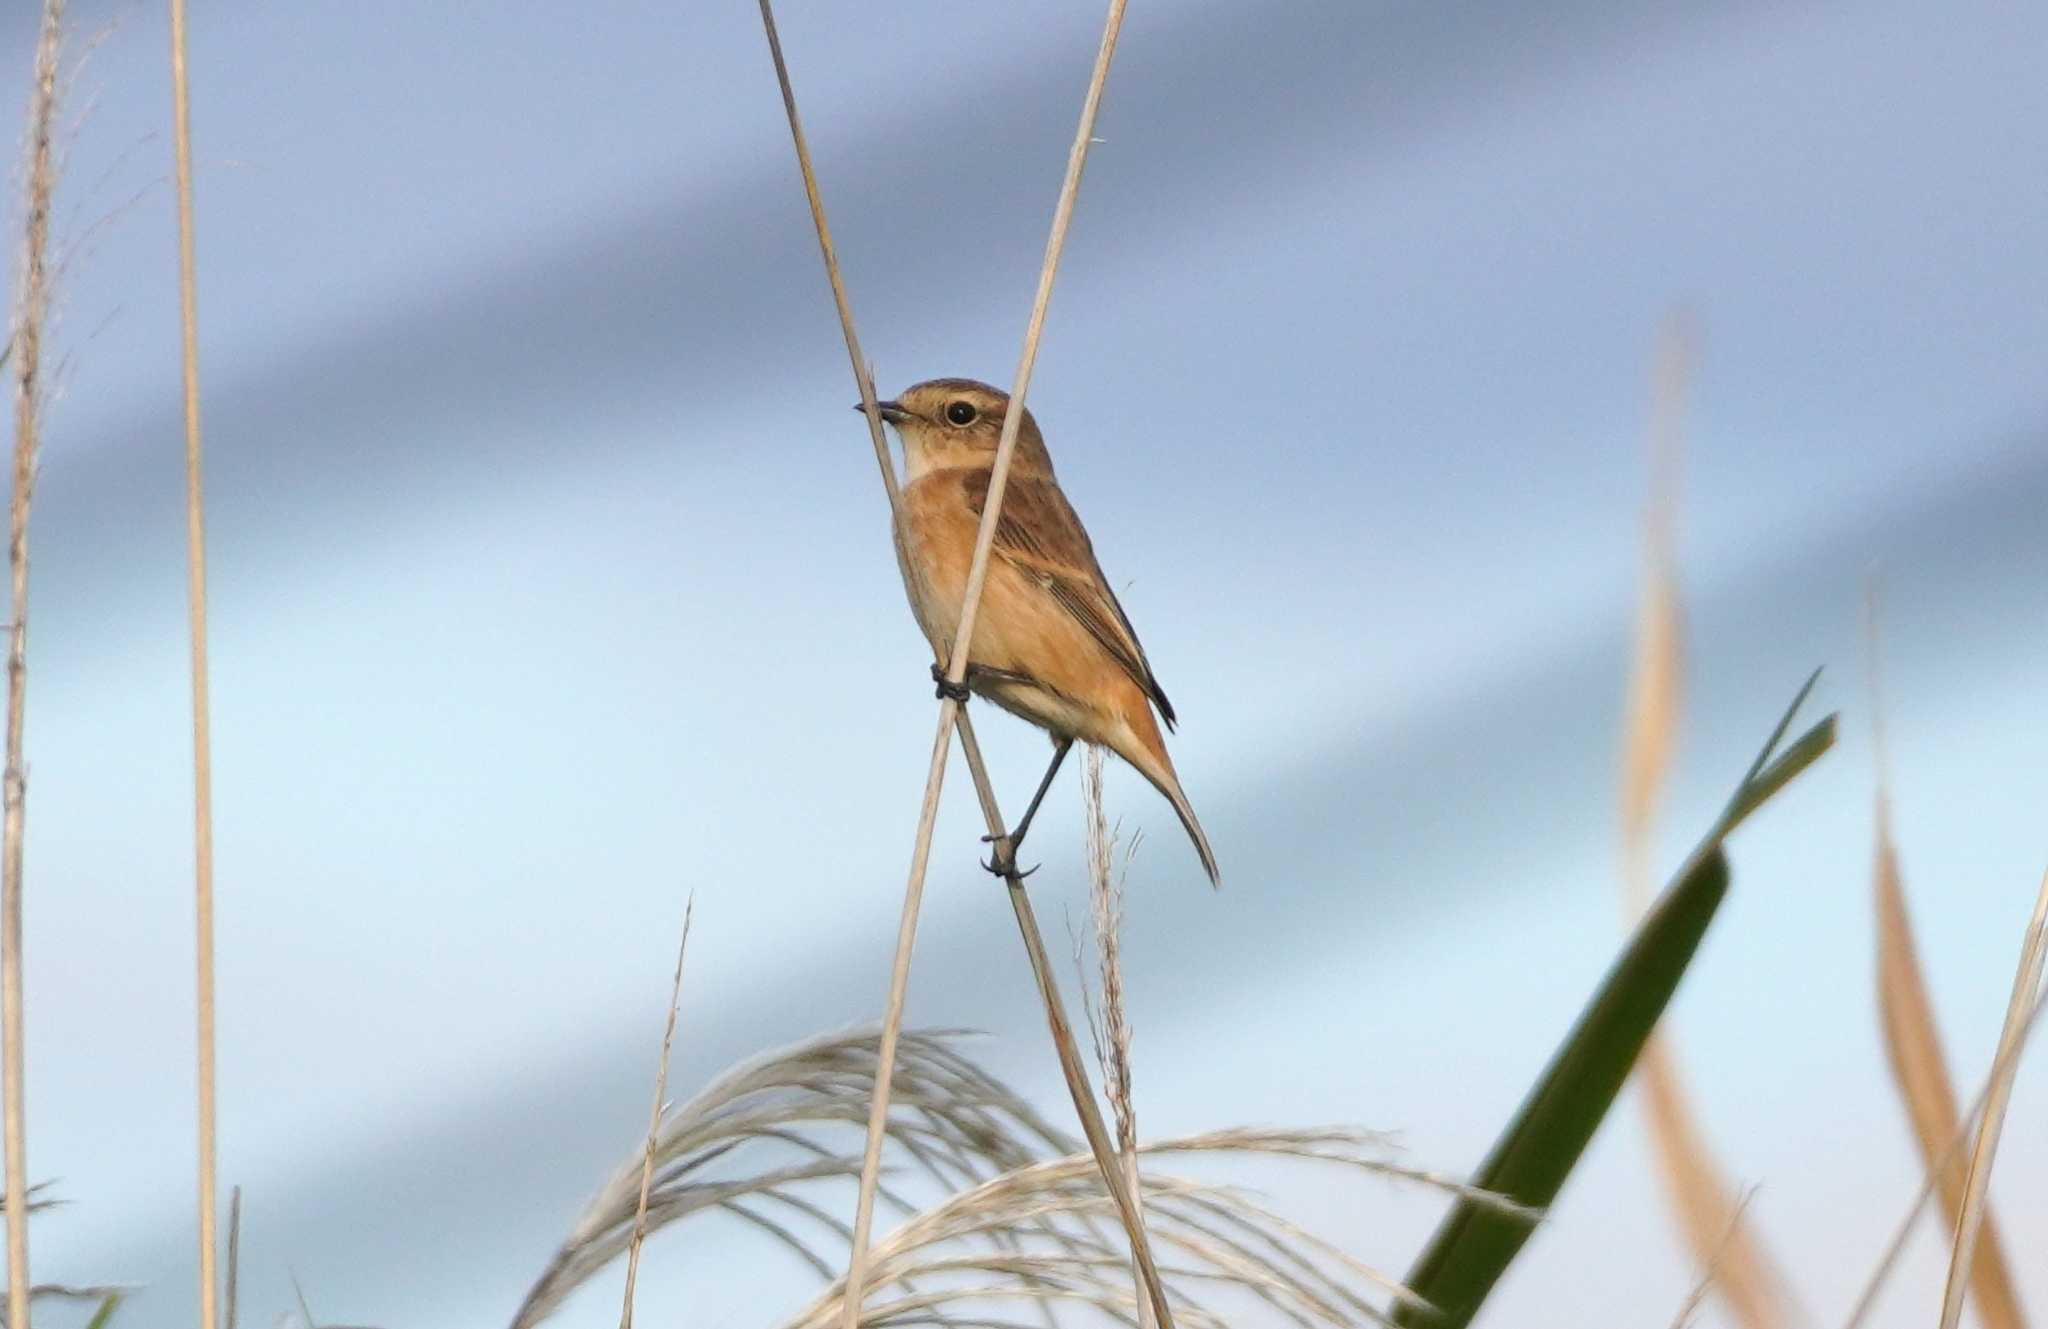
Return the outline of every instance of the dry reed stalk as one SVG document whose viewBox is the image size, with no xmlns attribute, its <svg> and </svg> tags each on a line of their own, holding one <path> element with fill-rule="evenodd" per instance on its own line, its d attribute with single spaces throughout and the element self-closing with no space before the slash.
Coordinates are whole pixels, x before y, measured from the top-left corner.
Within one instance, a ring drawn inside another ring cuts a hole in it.
<svg viewBox="0 0 2048 1329">
<path fill-rule="evenodd" d="M 886 1125 L 891 1084 L 930 845 L 950 743 L 950 723 L 956 704 L 947 698 L 941 703 L 939 731 L 934 742 L 892 961 L 890 986 L 885 1002 L 880 1071 L 870 1109 L 863 1180 L 857 1197 L 849 1275 L 857 1286 L 870 1232 L 881 1141 Z M 860 349 L 854 321 L 799 115 L 770 0 L 759 0 L 759 8 L 823 261 L 835 303 L 891 511 L 892 539 L 897 521 L 899 485 L 883 432 L 871 375 Z"/>
<path fill-rule="evenodd" d="M 1104 29 L 1058 199 L 1004 423 L 992 465 L 990 485 L 964 591 L 961 620 L 944 672 L 955 690 L 963 683 L 1007 480 L 1043 326 L 1125 9 L 1125 0 L 1110 0 Z M 872 1104 L 849 1265 L 846 1329 L 857 1328 L 883 1133 L 887 1120 L 894 1047 L 900 1028 L 930 846 L 953 732 L 959 726 L 1001 862 L 1009 844 L 996 812 L 985 771 L 966 731 L 964 709 L 952 697 L 942 697 L 902 911 L 883 1023 L 882 1067 Z M 1012 863 L 1007 874 L 1013 908 L 1046 1009 L 1049 1027 L 1083 1127 L 1118 1207 L 1162 1327 L 1171 1329 L 1172 1321 L 1136 1206 L 1115 1164 L 1068 1026 L 1031 906 Z M 894 516 L 896 481 L 874 408 L 875 394 L 858 342 L 775 25 L 770 0 L 758 2 L 822 252 Z"/>
<path fill-rule="evenodd" d="M 2025 938 L 2005 1021 L 1970 1162 L 1961 1212 L 1958 1216 L 1944 1296 L 1941 1329 L 1956 1329 L 1970 1280 L 1970 1274 L 1982 1226 L 1988 1217 L 1988 1184 L 2017 1068 L 2018 1051 L 2029 1022 L 2029 1012 L 2038 1004 L 2044 966 L 2048 962 L 2048 873 L 2044 873 Z"/>
<path fill-rule="evenodd" d="M 899 484 L 888 447 L 872 381 L 872 374 L 860 346 L 855 324 L 793 92 L 769 0 L 760 0 L 760 10 L 768 43 L 824 265 L 855 378 L 861 392 L 863 409 L 891 512 L 892 530 L 899 501 Z"/>
<path fill-rule="evenodd" d="M 2000 1049 L 1963 1118 L 1931 1164 L 1843 1324 L 1843 1329 L 1859 1329 L 1874 1307 L 1876 1299 L 1901 1256 L 1918 1216 L 1935 1191 L 1939 1174 L 1962 1156 L 1995 1082 L 2014 1063 L 2048 1008 L 2048 993 L 2038 994 L 2017 1038 Z"/>
<path fill-rule="evenodd" d="M 658 1130 L 665 1105 L 667 1080 L 678 1010 L 684 962 L 694 909 L 693 891 L 688 898 L 672 981 L 671 1001 L 668 1010 L 643 1160 L 635 1218 L 629 1247 L 620 1329 L 631 1329 L 639 1257 L 646 1237 L 648 1202 L 654 1169 Z"/>
<path fill-rule="evenodd" d="M 1147 1295 L 1145 1300 L 1161 1329 L 1173 1329 L 1174 1321 L 1151 1248 L 1136 1187 L 1130 1186 L 1101 1116 L 1063 1004 L 1023 878 L 1013 861 L 1002 856 L 1007 843 L 1004 823 L 970 720 L 964 712 L 958 718 L 958 732 L 969 771 L 1004 873 L 1007 891 L 1045 1012 L 1050 1035 L 1085 1138 L 1129 1240 L 1132 1259 Z"/>
<path fill-rule="evenodd" d="M 17 381 L 9 547 L 11 619 L 9 624 L 7 726 L 3 805 L 4 863 L 0 863 L 0 1037 L 4 1037 L 4 1146 L 9 1325 L 27 1326 L 31 1284 L 27 1239 L 29 1189 L 26 1178 L 23 962 L 23 855 L 26 777 L 23 749 L 26 675 L 27 529 L 39 450 L 43 335 L 49 308 L 48 242 L 54 185 L 53 136 L 64 0 L 46 0 L 42 7 L 29 121 L 29 151 L 24 244 L 14 307 L 10 346 Z"/>
<path fill-rule="evenodd" d="M 1947 1147 L 1960 1130 L 1956 1096 L 1925 982 L 1901 883 L 1891 825 L 1888 754 L 1878 641 L 1879 611 L 1877 591 L 1872 585 L 1867 614 L 1868 671 L 1872 701 L 1874 755 L 1877 771 L 1874 818 L 1873 896 L 1877 925 L 1877 996 L 1887 1059 L 1923 1161 L 1942 1198 L 1941 1213 L 1952 1229 L 1963 1208 L 1967 1175 L 1962 1157 Z M 1985 1329 L 2024 1329 L 2025 1321 L 1987 1205 L 1982 1238 L 1970 1276 Z"/>
<path fill-rule="evenodd" d="M 207 597 L 198 368 L 195 257 L 185 0 L 169 0 L 179 245 L 179 274 L 188 545 L 188 598 L 191 667 L 195 844 L 194 879 L 196 954 L 197 1206 L 201 1329 L 214 1329 L 218 1321 L 217 1245 L 213 841 L 207 631 Z"/>
<path fill-rule="evenodd" d="M 1625 718 L 1620 801 L 1625 906 L 1630 920 L 1640 917 L 1650 900 L 1653 821 L 1675 751 L 1683 687 L 1683 629 L 1675 566 L 1675 528 L 1683 420 L 1694 355 L 1694 335 L 1683 314 L 1671 316 L 1660 331 L 1652 391 L 1650 437 L 1652 492 L 1644 529 L 1645 569 Z M 1679 1227 L 1701 1268 L 1714 1270 L 1711 1288 L 1749 1329 L 1770 1329 L 1784 1320 L 1777 1283 L 1741 1204 L 1723 1181 L 1692 1110 L 1668 1043 L 1660 1029 L 1644 1045 L 1637 1065 L 1652 1142 Z"/>
</svg>

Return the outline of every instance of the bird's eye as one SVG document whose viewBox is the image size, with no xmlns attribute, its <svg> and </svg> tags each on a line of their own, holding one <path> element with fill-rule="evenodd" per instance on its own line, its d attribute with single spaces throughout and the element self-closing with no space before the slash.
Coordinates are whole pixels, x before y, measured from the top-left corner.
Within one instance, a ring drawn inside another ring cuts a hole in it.
<svg viewBox="0 0 2048 1329">
<path fill-rule="evenodd" d="M 958 427 L 964 427 L 973 423 L 978 414 L 977 409 L 970 403 L 964 400 L 955 400 L 946 406 L 945 415 L 950 423 Z"/>
</svg>

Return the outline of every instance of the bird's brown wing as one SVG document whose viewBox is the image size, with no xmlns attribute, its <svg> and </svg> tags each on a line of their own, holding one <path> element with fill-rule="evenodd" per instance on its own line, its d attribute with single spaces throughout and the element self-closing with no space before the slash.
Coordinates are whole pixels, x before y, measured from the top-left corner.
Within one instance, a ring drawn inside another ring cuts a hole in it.
<svg viewBox="0 0 2048 1329">
<path fill-rule="evenodd" d="M 1012 476 L 1006 487 L 994 541 L 994 552 L 1040 583 L 1063 611 L 1080 623 L 1154 703 L 1170 731 L 1177 721 L 1174 710 L 1152 672 L 1137 635 L 1100 568 L 1087 533 L 1057 484 L 1045 478 Z M 978 518 L 984 513 L 990 478 L 988 471 L 969 471 L 962 476 L 966 502 Z"/>
</svg>

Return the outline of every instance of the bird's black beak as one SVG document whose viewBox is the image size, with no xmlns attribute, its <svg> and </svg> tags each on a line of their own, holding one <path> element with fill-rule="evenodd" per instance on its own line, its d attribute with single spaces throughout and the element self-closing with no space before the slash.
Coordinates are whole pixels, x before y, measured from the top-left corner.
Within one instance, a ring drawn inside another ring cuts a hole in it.
<svg viewBox="0 0 2048 1329">
<path fill-rule="evenodd" d="M 909 415 L 897 401 L 878 401 L 875 407 L 883 420 L 893 425 L 900 425 Z M 864 414 L 865 408 L 863 403 L 855 403 L 853 409 Z"/>
</svg>

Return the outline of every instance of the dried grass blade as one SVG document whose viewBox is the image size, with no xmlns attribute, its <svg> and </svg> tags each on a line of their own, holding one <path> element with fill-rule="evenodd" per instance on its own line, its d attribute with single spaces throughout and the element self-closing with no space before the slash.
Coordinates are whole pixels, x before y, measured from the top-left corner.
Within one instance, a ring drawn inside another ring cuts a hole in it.
<svg viewBox="0 0 2048 1329">
<path fill-rule="evenodd" d="M 1701 1269 L 1711 1271 L 1709 1291 L 1720 1298 L 1744 1325 L 1772 1326 L 1784 1322 L 1781 1287 L 1746 1217 L 1748 1199 L 1731 1195 L 1693 1115 L 1667 1041 L 1657 1032 L 1645 1046 L 1639 1068 L 1653 1140 L 1669 1197 L 1683 1234 Z"/>
<path fill-rule="evenodd" d="M 2041 988 L 2044 964 L 2048 964 L 2048 872 L 2044 874 L 2027 931 L 1995 1062 L 1997 1068 L 1992 1078 L 1969 1167 L 1962 1210 L 1958 1217 L 1944 1297 L 1941 1329 L 1956 1329 L 1970 1280 L 1969 1275 L 1982 1227 L 1988 1217 L 1988 1184 L 2017 1069 L 2017 1053 Z"/>
<path fill-rule="evenodd" d="M 1889 1066 L 1929 1177 L 1941 1196 L 1940 1209 L 1953 1237 L 1966 1192 L 1966 1165 L 1956 1144 L 1961 1128 L 1954 1089 L 1926 985 L 1904 895 L 1892 826 L 1885 696 L 1882 684 L 1881 601 L 1874 578 L 1867 593 L 1866 629 L 1875 767 L 1873 889 L 1877 949 L 1876 978 L 1880 1022 Z M 1987 1205 L 1981 1241 L 1970 1275 L 1985 1329 L 2024 1329 L 2025 1321 Z"/>
<path fill-rule="evenodd" d="M 1680 1307 L 1673 1320 L 1673 1329 L 1684 1329 L 1693 1322 L 1708 1292 L 1720 1275 L 1720 1259 L 1717 1253 L 1717 1259 L 1703 1271 L 1694 1287 Z M 1745 1213 L 1756 1192 L 1752 1186 L 1738 1201 L 1737 1215 Z M 1736 1230 L 1732 1224 L 1723 1234 L 1723 1251 Z"/>
<path fill-rule="evenodd" d="M 1624 717 L 1620 801 L 1627 916 L 1633 924 L 1650 904 L 1649 855 L 1656 808 L 1674 757 L 1683 702 L 1683 631 L 1675 568 L 1675 531 L 1682 417 L 1691 356 L 1689 333 L 1675 321 L 1667 324 L 1660 339 L 1652 398 L 1651 442 L 1651 494 L 1643 530 L 1643 574 Z"/>
<path fill-rule="evenodd" d="M 1935 1178 L 1952 1160 L 1961 1158 L 1996 1080 L 2015 1062 L 2048 1009 L 2048 993 L 2040 993 L 2037 997 L 2016 1039 L 2000 1049 L 1970 1105 L 1963 1120 L 1941 1150 L 1932 1169 L 1925 1174 L 1913 1198 L 1891 1236 L 1843 1324 L 1843 1329 L 1859 1329 L 1868 1317 L 1887 1279 L 1896 1267 L 1915 1222 L 1935 1189 Z"/>
<path fill-rule="evenodd" d="M 1941 1197 L 1940 1211 L 1952 1228 L 1963 1207 L 1968 1170 L 1962 1156 L 1948 1146 L 1959 1130 L 1958 1107 L 1919 962 L 1900 883 L 1885 794 L 1879 789 L 1873 883 L 1877 920 L 1877 986 L 1882 1029 L 1889 1067 L 1910 1121 L 1917 1147 Z M 1972 1274 L 1973 1289 L 1986 1329 L 2022 1329 L 2025 1323 L 1988 1207 Z"/>
<path fill-rule="evenodd" d="M 1683 419 L 1694 357 L 1694 337 L 1685 316 L 1674 315 L 1660 332 L 1653 385 L 1650 436 L 1652 493 L 1644 528 L 1644 577 L 1638 612 L 1634 662 L 1626 705 L 1620 798 L 1624 887 L 1630 922 L 1640 918 L 1650 900 L 1654 818 L 1675 751 L 1682 703 L 1683 647 L 1682 616 L 1675 566 L 1675 530 Z M 1750 1329 L 1768 1329 L 1783 1319 L 1763 1249 L 1712 1157 L 1683 1088 L 1668 1040 L 1658 1031 L 1644 1045 L 1637 1068 L 1653 1145 L 1680 1230 L 1700 1267 L 1716 1270 L 1712 1288 Z"/>
</svg>

